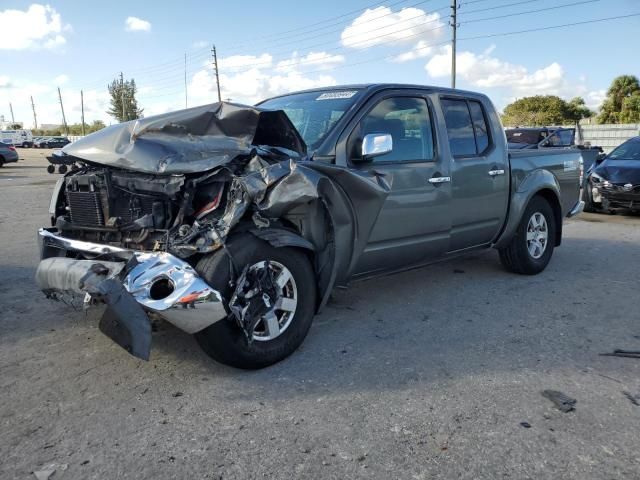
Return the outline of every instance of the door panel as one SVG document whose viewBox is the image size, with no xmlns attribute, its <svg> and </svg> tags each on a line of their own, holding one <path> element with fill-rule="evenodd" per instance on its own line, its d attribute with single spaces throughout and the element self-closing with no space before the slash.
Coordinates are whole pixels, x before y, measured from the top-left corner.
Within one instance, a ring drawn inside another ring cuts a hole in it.
<svg viewBox="0 0 640 480">
<path fill-rule="evenodd" d="M 357 265 L 356 274 L 368 273 L 380 270 L 394 270 L 408 265 L 424 263 L 442 256 L 448 250 L 450 222 L 449 208 L 451 183 L 429 184 L 429 178 L 436 176 L 441 176 L 440 167 L 434 162 L 406 164 L 377 166 L 375 170 L 384 174 L 391 185 L 391 192 L 381 210 L 370 236 L 369 241 Z"/>
<path fill-rule="evenodd" d="M 509 184 L 509 166 L 504 152 L 494 148 L 484 109 L 478 101 L 461 98 L 446 98 L 441 101 L 449 138 L 450 149 L 454 157 L 451 166 L 452 187 L 451 212 L 451 238 L 449 250 L 451 252 L 486 244 L 493 241 L 501 228 L 508 204 Z"/>
<path fill-rule="evenodd" d="M 374 171 L 385 178 L 390 185 L 391 191 L 374 225 L 366 247 L 358 262 L 354 273 L 358 276 L 380 271 L 399 269 L 410 265 L 419 264 L 443 256 L 448 249 L 450 222 L 450 212 L 451 182 L 431 183 L 432 177 L 449 177 L 449 162 L 444 160 L 437 152 L 427 99 L 410 96 L 394 97 L 377 98 L 352 135 L 348 143 L 357 143 L 366 133 L 386 133 L 391 135 L 393 140 L 393 152 L 365 163 L 353 161 L 355 168 Z M 357 147 L 351 159 L 357 161 Z"/>
</svg>

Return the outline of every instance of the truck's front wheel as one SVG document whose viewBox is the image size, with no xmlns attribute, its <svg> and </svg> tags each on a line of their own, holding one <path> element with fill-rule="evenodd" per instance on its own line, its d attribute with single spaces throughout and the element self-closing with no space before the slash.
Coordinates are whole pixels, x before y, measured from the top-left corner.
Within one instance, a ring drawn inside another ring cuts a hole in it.
<svg viewBox="0 0 640 480">
<path fill-rule="evenodd" d="M 251 340 L 247 341 L 247 336 L 234 318 L 225 319 L 195 334 L 196 339 L 205 352 L 215 360 L 234 367 L 246 369 L 256 369 L 265 367 L 284 359 L 296 350 L 305 338 L 311 325 L 315 311 L 316 297 L 316 284 L 313 269 L 307 256 L 299 250 L 292 248 L 276 248 L 248 234 L 228 243 L 227 248 L 237 269 L 236 276 L 240 274 L 246 266 L 255 271 L 268 268 L 279 290 L 280 299 L 273 310 L 262 317 L 253 330 Z M 234 289 L 231 285 L 231 265 L 229 257 L 224 251 L 220 251 L 203 258 L 195 268 L 207 282 L 229 300 L 233 294 Z"/>
<path fill-rule="evenodd" d="M 507 247 L 499 251 L 501 262 L 506 269 L 515 273 L 531 275 L 539 273 L 545 269 L 551 258 L 555 245 L 556 231 L 554 215 L 552 208 L 544 198 L 537 196 L 532 199 L 527 207 L 513 238 Z"/>
</svg>

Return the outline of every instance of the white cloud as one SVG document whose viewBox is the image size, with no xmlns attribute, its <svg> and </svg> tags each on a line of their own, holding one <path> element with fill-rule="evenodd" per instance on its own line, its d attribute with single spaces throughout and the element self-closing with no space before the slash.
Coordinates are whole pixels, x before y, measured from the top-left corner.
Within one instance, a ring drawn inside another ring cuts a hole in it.
<svg viewBox="0 0 640 480">
<path fill-rule="evenodd" d="M 290 59 L 277 62 L 276 69 L 281 72 L 290 72 L 299 68 L 310 67 L 320 70 L 329 70 L 335 66 L 345 62 L 345 57 L 342 55 L 332 55 L 323 51 L 321 52 L 311 52 L 304 56 L 300 56 L 297 51 L 293 53 Z"/>
<path fill-rule="evenodd" d="M 208 46 L 212 44 L 211 43 L 207 41 L 203 40 L 198 40 L 200 41 L 194 41 L 191 46 L 195 49 L 200 49 Z"/>
<path fill-rule="evenodd" d="M 69 81 L 69 77 L 67 75 L 63 74 L 60 75 L 54 78 L 54 83 L 57 85 L 62 85 L 68 82 Z"/>
<path fill-rule="evenodd" d="M 151 23 L 145 20 L 141 19 L 137 17 L 129 16 L 125 21 L 125 30 L 133 32 L 136 31 L 143 31 L 147 32 L 151 30 Z"/>
<path fill-rule="evenodd" d="M 269 68 L 272 64 L 272 56 L 266 53 L 259 56 L 249 55 L 237 55 L 220 58 L 218 62 L 220 70 L 222 71 L 226 69 L 235 70 L 251 68 L 255 66 L 259 68 Z M 205 63 L 211 64 L 209 60 Z"/>
<path fill-rule="evenodd" d="M 594 110 L 599 109 L 602 105 L 607 96 L 607 89 L 599 89 L 601 90 L 589 91 L 583 96 L 585 103 L 587 107 Z"/>
<path fill-rule="evenodd" d="M 420 40 L 412 49 L 408 51 L 398 55 L 390 60 L 397 63 L 401 63 L 421 58 L 425 58 L 431 56 L 434 50 L 425 40 Z"/>
<path fill-rule="evenodd" d="M 457 60 L 456 69 L 458 77 L 477 89 L 498 89 L 498 93 L 505 93 L 502 99 L 510 102 L 519 97 L 537 95 L 557 95 L 567 100 L 577 96 L 583 97 L 587 106 L 592 109 L 597 109 L 602 103 L 606 97 L 606 90 L 590 90 L 587 86 L 587 78 L 582 75 L 576 80 L 568 79 L 562 66 L 558 62 L 553 62 L 546 66 L 532 71 L 522 65 L 510 63 L 492 55 L 496 47 L 492 45 L 482 53 L 478 54 L 468 51 L 462 51 L 457 54 Z M 445 46 L 429 59 L 425 66 L 427 73 L 434 78 L 450 77 L 451 68 L 451 46 Z"/>
<path fill-rule="evenodd" d="M 10 88 L 12 85 L 11 78 L 5 75 L 0 75 L 0 88 Z"/>
<path fill-rule="evenodd" d="M 278 63 L 275 75 L 272 70 L 272 56 L 268 54 L 263 54 L 259 56 L 244 56 L 228 57 L 221 60 L 220 69 L 220 79 L 222 98 L 241 103 L 253 104 L 269 97 L 293 91 L 325 86 L 331 86 L 337 83 L 334 77 L 326 74 L 310 75 L 298 70 L 295 62 L 288 61 Z M 210 68 L 204 68 L 193 76 L 188 88 L 189 96 L 189 103 L 203 104 L 217 101 L 217 93 L 214 74 Z M 324 52 L 313 52 L 303 56 L 295 56 L 295 59 L 307 59 L 319 70 L 318 66 L 345 61 L 341 56 L 329 56 Z"/>
<path fill-rule="evenodd" d="M 0 11 L 0 32 L 2 32 L 2 41 L 0 41 L 0 49 L 19 50 L 37 48 L 44 48 L 53 49 L 67 43 L 63 33 L 71 30 L 70 25 L 64 25 L 60 14 L 53 8 L 48 5 L 31 4 L 26 11 L 10 9 Z"/>
<path fill-rule="evenodd" d="M 415 8 L 404 8 L 394 13 L 390 8 L 381 6 L 374 9 L 367 9 L 348 26 L 343 31 L 341 35 L 342 44 L 346 47 L 361 49 L 365 49 L 373 46 L 382 45 L 410 43 L 419 41 L 432 42 L 443 34 L 443 24 L 438 13 L 428 13 L 423 10 Z"/>
<path fill-rule="evenodd" d="M 62 118 L 56 85 L 50 81 L 46 83 L 30 81 L 22 78 L 10 79 L 9 87 L 0 88 L 0 114 L 4 114 L 7 119 L 9 114 L 2 107 L 11 101 L 16 120 L 22 122 L 29 128 L 33 128 L 33 117 L 31 109 L 30 97 L 33 96 L 38 120 L 38 124 L 61 124 Z M 113 121 L 106 112 L 109 102 L 109 95 L 106 89 L 96 90 L 84 90 L 84 99 L 85 121 L 89 123 L 95 120 L 103 120 L 108 124 Z M 66 88 L 61 86 L 61 92 L 68 124 L 80 123 L 81 113 L 80 93 L 77 89 Z"/>
<path fill-rule="evenodd" d="M 485 88 L 508 87 L 515 95 L 561 94 L 566 85 L 562 66 L 556 62 L 552 63 L 545 67 L 531 72 L 524 66 L 510 63 L 490 55 L 494 48 L 490 49 L 480 54 L 467 51 L 458 52 L 456 60 L 456 67 L 457 75 L 475 87 Z M 430 76 L 435 78 L 449 76 L 451 71 L 451 46 L 445 46 L 427 62 L 425 69 Z"/>
</svg>

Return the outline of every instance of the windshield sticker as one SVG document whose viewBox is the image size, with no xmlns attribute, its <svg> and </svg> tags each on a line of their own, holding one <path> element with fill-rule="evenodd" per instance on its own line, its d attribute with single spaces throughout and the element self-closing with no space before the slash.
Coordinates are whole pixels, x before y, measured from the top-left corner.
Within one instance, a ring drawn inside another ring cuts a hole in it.
<svg viewBox="0 0 640 480">
<path fill-rule="evenodd" d="M 327 92 L 323 93 L 316 98 L 316 101 L 324 100 L 343 99 L 348 99 L 353 97 L 358 91 L 336 91 L 334 92 Z"/>
</svg>

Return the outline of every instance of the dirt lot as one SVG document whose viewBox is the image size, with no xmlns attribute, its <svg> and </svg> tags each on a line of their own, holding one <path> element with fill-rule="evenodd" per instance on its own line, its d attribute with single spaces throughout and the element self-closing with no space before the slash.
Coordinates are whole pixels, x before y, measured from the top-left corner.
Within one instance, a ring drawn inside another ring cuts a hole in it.
<svg viewBox="0 0 640 480">
<path fill-rule="evenodd" d="M 640 264 L 640 217 L 584 215 L 566 225 L 564 242 L 543 274 L 531 278 L 502 271 L 495 252 L 475 255 L 424 269 L 357 284 L 337 294 L 316 321 L 303 347 L 285 362 L 258 372 L 242 372 L 213 363 L 198 348 L 193 338 L 164 323 L 155 335 L 151 361 L 145 363 L 130 356 L 97 331 L 97 318 L 44 299 L 34 286 L 33 275 L 37 262 L 36 227 L 46 224 L 50 191 L 57 175 L 47 175 L 43 150 L 20 150 L 25 160 L 0 168 L 0 431 L 0 479 L 36 478 L 32 473 L 54 463 L 52 479 L 181 478 L 332 478 L 467 479 L 526 478 L 601 479 L 640 478 L 640 409 L 622 392 L 640 396 L 640 359 L 598 356 L 615 348 L 640 349 L 640 304 L 638 268 Z M 563 414 L 539 393 L 544 389 L 557 389 L 577 399 L 576 411 Z"/>
</svg>

